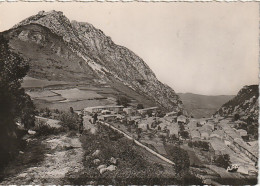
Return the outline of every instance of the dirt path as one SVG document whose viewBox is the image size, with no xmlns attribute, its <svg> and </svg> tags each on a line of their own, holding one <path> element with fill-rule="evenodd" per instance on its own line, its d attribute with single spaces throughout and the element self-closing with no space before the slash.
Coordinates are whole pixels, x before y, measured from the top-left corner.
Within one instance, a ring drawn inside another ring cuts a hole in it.
<svg viewBox="0 0 260 186">
<path fill-rule="evenodd" d="M 61 134 L 63 135 L 49 137 L 41 142 L 41 144 L 47 146 L 48 150 L 44 155 L 43 161 L 42 161 L 36 166 L 29 167 L 15 174 L 10 176 L 0 183 L 1 185 L 14 184 L 63 184 L 65 178 L 71 172 L 77 173 L 83 169 L 82 161 L 84 153 L 80 142 L 78 136 L 71 137 L 66 134 Z"/>
</svg>

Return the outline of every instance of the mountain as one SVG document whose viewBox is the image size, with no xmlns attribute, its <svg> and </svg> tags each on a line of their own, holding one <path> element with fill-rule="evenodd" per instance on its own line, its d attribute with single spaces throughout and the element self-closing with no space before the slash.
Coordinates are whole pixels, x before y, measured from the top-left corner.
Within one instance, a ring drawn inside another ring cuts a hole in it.
<svg viewBox="0 0 260 186">
<path fill-rule="evenodd" d="M 232 117 L 236 114 L 239 119 L 245 121 L 252 120 L 250 121 L 257 124 L 258 123 L 259 109 L 259 105 L 258 101 L 259 95 L 259 90 L 258 85 L 251 85 L 249 86 L 244 86 L 238 93 L 235 97 L 223 105 L 214 115 L 218 115 L 224 117 Z"/>
<path fill-rule="evenodd" d="M 209 117 L 213 114 L 225 103 L 234 97 L 235 96 L 230 95 L 210 96 L 206 95 L 202 95 L 190 93 L 178 93 L 179 96 L 183 102 L 185 108 L 189 114 L 196 118 Z"/>
<path fill-rule="evenodd" d="M 118 89 L 128 95 L 133 92 L 141 96 L 139 102 L 144 101 L 148 102 L 152 105 L 157 105 L 168 111 L 175 111 L 182 110 L 182 103 L 177 94 L 168 86 L 160 82 L 152 71 L 144 61 L 130 50 L 122 46 L 117 45 L 107 36 L 100 30 L 88 23 L 72 21 L 65 17 L 62 12 L 56 11 L 46 12 L 42 11 L 35 15 L 30 17 L 22 21 L 9 30 L 2 33 L 9 41 L 9 46 L 17 53 L 27 59 L 30 65 L 30 69 L 28 76 L 35 78 L 59 81 L 94 83 L 99 85 L 106 84 Z"/>
</svg>

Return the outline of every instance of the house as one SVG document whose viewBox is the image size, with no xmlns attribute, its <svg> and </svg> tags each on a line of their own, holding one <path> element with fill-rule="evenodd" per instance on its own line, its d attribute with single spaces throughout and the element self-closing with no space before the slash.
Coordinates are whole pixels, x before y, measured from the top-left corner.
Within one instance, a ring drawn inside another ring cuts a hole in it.
<svg viewBox="0 0 260 186">
<path fill-rule="evenodd" d="M 150 108 L 140 109 L 136 111 L 140 114 L 145 114 L 149 111 L 156 112 L 158 108 L 159 107 L 148 107 Z"/>
<path fill-rule="evenodd" d="M 201 135 L 199 131 L 195 130 L 191 130 L 193 131 L 190 131 L 190 135 L 192 140 L 195 141 L 199 141 L 201 139 Z"/>
<path fill-rule="evenodd" d="M 239 133 L 241 137 L 246 136 L 247 136 L 247 131 L 243 129 L 238 129 L 237 132 Z"/>
<path fill-rule="evenodd" d="M 224 140 L 224 144 L 227 146 L 231 146 L 232 144 L 230 141 Z"/>
<path fill-rule="evenodd" d="M 207 123 L 206 120 L 200 120 L 199 123 L 201 125 L 205 125 Z"/>
<path fill-rule="evenodd" d="M 225 143 L 221 142 L 223 141 L 215 140 L 210 140 L 210 144 L 213 151 L 214 151 L 215 155 L 219 155 L 227 153 L 226 152 L 227 147 L 226 147 Z"/>
<path fill-rule="evenodd" d="M 178 125 L 180 123 L 186 124 L 187 120 L 187 118 L 185 116 L 181 115 L 177 117 L 177 121 Z"/>
<path fill-rule="evenodd" d="M 147 131 L 148 127 L 148 124 L 144 123 L 140 123 L 139 125 L 138 123 L 138 128 L 140 128 L 144 131 Z"/>
<path fill-rule="evenodd" d="M 187 124 L 187 128 L 191 130 L 193 130 L 197 128 L 197 122 L 193 121 L 191 121 Z"/>
<path fill-rule="evenodd" d="M 116 119 L 117 117 L 117 115 L 103 115 L 99 116 L 99 119 L 103 121 L 107 121 Z"/>
<path fill-rule="evenodd" d="M 167 132 L 166 132 L 161 131 L 157 132 L 157 135 L 160 137 L 168 137 L 169 135 L 169 133 Z"/>
<path fill-rule="evenodd" d="M 123 113 L 124 111 L 127 115 L 131 115 L 134 111 L 134 109 L 130 107 L 126 107 L 128 108 L 123 108 Z"/>
<path fill-rule="evenodd" d="M 179 127 L 178 126 L 176 127 L 172 126 L 167 127 L 169 128 L 169 134 L 172 135 L 178 136 L 179 132 Z"/>
<path fill-rule="evenodd" d="M 129 116 L 131 117 L 126 117 L 126 123 L 129 125 L 135 125 L 141 122 L 142 119 L 141 116 Z"/>
<path fill-rule="evenodd" d="M 201 134 L 201 139 L 206 140 L 208 140 L 210 135 L 208 131 L 202 131 Z"/>
<path fill-rule="evenodd" d="M 213 131 L 214 127 L 213 128 L 212 130 L 212 126 L 208 125 L 204 125 L 200 128 L 198 129 L 201 131 L 206 131 L 210 133 Z"/>
<path fill-rule="evenodd" d="M 218 134 L 212 133 L 211 135 L 210 133 L 209 139 L 221 139 L 221 138 Z"/>
<path fill-rule="evenodd" d="M 210 135 L 210 139 L 218 139 L 223 140 L 224 132 L 221 130 L 217 130 L 213 131 Z"/>
<path fill-rule="evenodd" d="M 111 114 L 111 111 L 107 110 L 102 110 L 101 113 L 102 114 L 104 115 Z"/>
<path fill-rule="evenodd" d="M 214 128 L 214 123 L 210 122 L 208 122 L 203 126 L 208 126 L 208 128 L 210 128 L 213 132 Z"/>
<path fill-rule="evenodd" d="M 102 106 L 88 107 L 84 108 L 84 115 L 90 114 L 88 113 L 101 112 L 103 110 L 107 110 L 117 113 L 119 113 L 121 110 L 122 112 L 124 107 L 119 105 L 104 105 L 106 106 Z"/>
<path fill-rule="evenodd" d="M 251 159 L 254 162 L 258 162 L 258 158 L 257 154 L 254 153 L 250 147 L 250 146 L 245 143 L 242 139 L 243 138 L 235 138 L 233 142 L 234 146 L 237 148 L 246 155 L 247 155 L 247 157 Z"/>
<path fill-rule="evenodd" d="M 248 168 L 244 166 L 239 166 L 237 170 L 237 172 L 241 173 L 245 175 L 248 175 Z"/>
<path fill-rule="evenodd" d="M 248 142 L 250 146 L 249 148 L 250 152 L 253 152 L 251 153 L 257 157 L 258 157 L 259 152 L 259 148 L 258 141 L 254 141 L 252 142 Z"/>
<path fill-rule="evenodd" d="M 165 114 L 167 115 L 164 116 L 168 117 L 173 116 L 177 116 L 178 113 L 174 111 L 170 112 Z"/>
</svg>

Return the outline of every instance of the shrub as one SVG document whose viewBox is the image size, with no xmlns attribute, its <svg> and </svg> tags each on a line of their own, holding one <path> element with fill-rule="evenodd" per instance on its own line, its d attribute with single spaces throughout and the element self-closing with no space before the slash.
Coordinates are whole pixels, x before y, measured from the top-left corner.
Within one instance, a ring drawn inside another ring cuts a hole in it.
<svg viewBox="0 0 260 186">
<path fill-rule="evenodd" d="M 214 156 L 214 160 L 213 161 L 216 165 L 217 166 L 225 168 L 226 169 L 229 165 L 230 167 L 231 162 L 230 161 L 230 156 L 227 154 L 223 154 L 225 155 L 220 155 Z"/>
<path fill-rule="evenodd" d="M 193 141 L 195 142 L 189 141 L 188 144 L 189 147 L 195 147 L 200 148 L 206 151 L 209 151 L 209 147 L 210 147 L 208 142 L 204 141 Z"/>
<path fill-rule="evenodd" d="M 240 119 L 239 113 L 238 115 L 237 112 L 234 116 L 234 121 L 236 121 Z"/>
<path fill-rule="evenodd" d="M 143 109 L 144 108 L 143 104 L 138 104 L 137 107 L 137 109 Z"/>
<path fill-rule="evenodd" d="M 39 123 L 37 126 L 36 125 L 34 129 L 36 132 L 36 136 L 47 136 L 52 134 L 56 135 L 60 133 L 65 131 L 65 129 L 61 127 L 62 128 L 56 128 L 49 126 L 49 125 L 42 122 L 43 123 Z"/>
<path fill-rule="evenodd" d="M 158 110 L 157 116 L 161 118 L 162 118 L 167 114 L 165 113 L 164 112 L 160 110 L 159 112 Z"/>
<path fill-rule="evenodd" d="M 117 105 L 123 105 L 125 107 L 129 106 L 130 101 L 131 102 L 127 97 L 121 96 L 122 97 L 118 97 L 116 101 L 117 103 Z"/>
<path fill-rule="evenodd" d="M 185 130 L 179 132 L 179 133 L 181 137 L 185 139 L 189 139 L 189 135 L 188 131 L 183 131 Z"/>
<path fill-rule="evenodd" d="M 167 153 L 169 157 L 175 164 L 174 168 L 177 175 L 182 175 L 188 171 L 190 166 L 190 163 L 188 153 L 184 150 L 177 146 L 169 145 L 165 145 Z"/>
<path fill-rule="evenodd" d="M 32 127 L 34 123 L 34 111 L 33 104 L 29 96 L 25 92 L 25 91 L 21 86 L 21 79 L 26 75 L 29 70 L 29 64 L 22 58 L 17 54 L 13 52 L 9 49 L 8 41 L 2 36 L 0 36 L 0 150 L 0 168 L 4 167 L 10 159 L 10 157 L 15 155 L 19 151 L 18 147 L 21 139 L 17 137 L 16 130 L 16 121 L 21 121 L 24 126 L 28 128 Z"/>
<path fill-rule="evenodd" d="M 60 114 L 59 118 L 62 123 L 61 123 L 63 127 L 67 128 L 71 130 L 78 130 L 80 119 L 80 118 L 76 113 L 64 112 L 61 114 Z"/>
</svg>

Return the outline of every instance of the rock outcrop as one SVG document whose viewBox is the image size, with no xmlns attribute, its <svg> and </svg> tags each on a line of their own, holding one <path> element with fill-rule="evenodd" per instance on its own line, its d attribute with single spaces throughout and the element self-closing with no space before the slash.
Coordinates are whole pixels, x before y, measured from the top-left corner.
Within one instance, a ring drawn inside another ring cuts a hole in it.
<svg viewBox="0 0 260 186">
<path fill-rule="evenodd" d="M 258 85 L 251 85 L 249 86 L 244 86 L 238 93 L 235 97 L 223 105 L 215 114 L 215 115 L 219 115 L 225 117 L 234 117 L 236 113 L 238 118 L 239 119 L 245 121 L 251 120 L 250 121 L 252 122 L 249 123 L 254 123 L 258 124 L 259 110 L 259 94 Z"/>
</svg>

